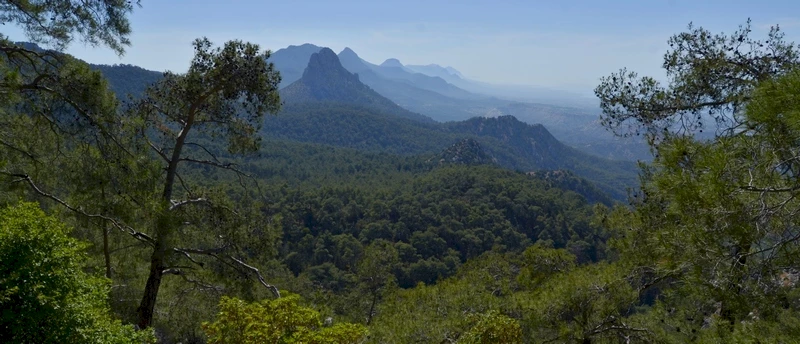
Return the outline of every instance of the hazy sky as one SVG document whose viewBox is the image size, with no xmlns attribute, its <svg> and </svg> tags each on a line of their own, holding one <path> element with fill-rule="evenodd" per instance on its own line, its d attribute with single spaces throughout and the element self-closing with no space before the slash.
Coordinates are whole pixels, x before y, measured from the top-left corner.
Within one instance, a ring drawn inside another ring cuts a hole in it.
<svg viewBox="0 0 800 344">
<path fill-rule="evenodd" d="M 218 43 L 231 39 L 249 40 L 273 51 L 287 46 L 308 43 L 329 47 L 337 52 L 348 46 L 366 60 L 378 64 L 388 58 L 397 58 L 405 64 L 437 64 L 454 67 L 470 78 L 489 82 L 548 86 L 554 88 L 590 91 L 601 77 L 622 67 L 657 76 L 668 37 L 685 29 L 690 20 L 715 32 L 732 32 L 750 16 L 756 35 L 763 35 L 770 25 L 777 23 L 786 31 L 787 39 L 800 41 L 800 1 L 792 0 L 783 1 L 623 0 L 572 1 L 566 0 L 538 1 L 451 1 L 425 0 L 383 1 L 379 0 L 359 1 L 330 0 L 320 1 L 268 1 L 246 0 L 213 1 L 195 0 L 144 0 L 132 17 L 132 45 L 121 59 L 105 48 L 91 48 L 75 43 L 67 52 L 93 63 L 128 63 L 155 70 L 184 71 L 192 55 L 191 40 L 205 36 Z M 5 26 L 3 31 L 17 41 L 25 38 L 16 31 Z"/>
</svg>

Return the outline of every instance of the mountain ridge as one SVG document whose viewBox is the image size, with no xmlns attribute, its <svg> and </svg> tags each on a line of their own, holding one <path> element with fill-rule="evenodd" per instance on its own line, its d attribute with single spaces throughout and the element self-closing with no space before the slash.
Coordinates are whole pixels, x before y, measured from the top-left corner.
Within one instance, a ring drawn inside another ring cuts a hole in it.
<svg viewBox="0 0 800 344">
<path fill-rule="evenodd" d="M 360 81 L 358 75 L 347 71 L 341 64 L 337 55 L 330 48 L 323 48 L 310 56 L 309 62 L 300 79 L 280 90 L 282 99 L 288 104 L 311 102 L 335 102 L 348 103 L 368 106 L 385 113 L 422 122 L 434 122 L 434 120 L 426 116 L 408 111 L 376 92 Z"/>
</svg>

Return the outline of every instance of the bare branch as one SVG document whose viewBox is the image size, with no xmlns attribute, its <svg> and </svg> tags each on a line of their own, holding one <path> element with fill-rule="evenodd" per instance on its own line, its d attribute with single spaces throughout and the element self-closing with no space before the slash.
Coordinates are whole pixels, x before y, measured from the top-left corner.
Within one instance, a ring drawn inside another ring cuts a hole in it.
<svg viewBox="0 0 800 344">
<path fill-rule="evenodd" d="M 150 139 L 145 136 L 146 140 L 148 144 L 167 164 L 171 163 L 169 158 L 163 151 L 163 150 L 155 146 L 150 140 Z"/>
<path fill-rule="evenodd" d="M 134 154 L 130 153 L 124 144 L 121 143 L 115 136 L 108 133 L 107 129 L 98 123 L 91 115 L 91 111 L 85 109 L 69 97 L 47 86 L 36 84 L 29 84 L 25 85 L 21 85 L 20 90 L 26 90 L 43 91 L 56 96 L 61 100 L 68 104 L 92 125 L 92 127 L 97 128 L 103 135 L 105 137 L 111 140 L 120 149 L 130 156 L 134 156 Z"/>
<path fill-rule="evenodd" d="M 189 197 L 192 197 L 193 193 L 186 183 L 182 177 L 180 173 L 176 172 L 175 175 L 181 185 L 181 186 L 186 192 Z"/>
<path fill-rule="evenodd" d="M 181 201 L 171 200 L 171 205 L 169 209 L 171 211 L 175 210 L 184 206 L 193 204 L 204 203 L 210 204 L 210 201 L 204 198 L 194 198 L 196 199 L 192 199 Z"/>
<path fill-rule="evenodd" d="M 254 181 L 259 194 L 263 196 L 263 194 L 257 181 L 252 175 L 248 174 L 241 170 L 236 167 L 236 164 L 232 163 L 226 163 L 218 162 L 207 160 L 202 160 L 190 158 L 183 158 L 179 160 L 188 162 L 208 165 L 227 170 L 232 171 L 236 173 L 240 186 L 245 187 L 245 178 L 249 179 Z"/>
<path fill-rule="evenodd" d="M 202 290 L 208 289 L 220 292 L 225 290 L 224 288 L 210 284 L 204 283 L 202 281 L 196 280 L 189 278 L 183 269 L 187 269 L 184 267 L 182 268 L 169 268 L 162 271 L 163 274 L 169 274 L 179 276 L 185 281 L 198 287 Z"/>
<path fill-rule="evenodd" d="M 200 144 L 192 142 L 186 142 L 185 145 L 191 146 L 198 147 L 207 153 L 213 160 L 214 161 L 218 163 L 222 163 L 220 161 L 215 154 L 211 153 L 206 147 Z"/>
<path fill-rule="evenodd" d="M 4 171 L 0 171 L 0 173 L 7 176 L 19 178 L 18 181 L 24 181 L 39 195 L 55 201 L 71 211 L 89 218 L 98 218 L 110 222 L 113 226 L 139 240 L 149 245 L 154 246 L 155 241 L 151 237 L 144 233 L 137 231 L 133 228 L 120 222 L 120 221 L 105 215 L 88 213 L 81 208 L 74 207 L 56 196 L 44 191 L 26 174 L 21 174 L 11 173 Z"/>
<path fill-rule="evenodd" d="M 26 156 L 32 160 L 36 161 L 38 162 L 37 158 L 32 154 L 31 153 L 13 145 L 5 141 L 0 139 L 0 144 L 20 153 Z"/>
<path fill-rule="evenodd" d="M 237 263 L 241 266 L 253 272 L 257 277 L 259 281 L 263 286 L 272 291 L 272 292 L 276 298 L 280 298 L 281 296 L 278 288 L 273 285 L 267 283 L 263 277 L 258 269 L 232 256 L 227 256 L 231 259 Z"/>
<path fill-rule="evenodd" d="M 235 164 L 231 163 L 223 163 L 219 161 L 203 160 L 196 159 L 190 158 L 182 158 L 178 161 L 183 161 L 195 163 L 208 165 L 216 167 L 233 171 L 242 174 L 246 175 L 245 173 L 235 168 Z"/>
<path fill-rule="evenodd" d="M 204 265 L 203 263 L 196 260 L 190 255 L 190 253 L 185 250 L 177 248 L 173 248 L 173 251 L 177 252 L 182 254 L 193 263 L 201 267 L 201 268 L 205 266 Z"/>
<path fill-rule="evenodd" d="M 747 186 L 741 186 L 740 189 L 747 191 L 759 192 L 774 193 L 790 192 L 800 190 L 800 185 L 788 188 L 762 188 L 754 187 L 749 185 Z"/>
<path fill-rule="evenodd" d="M 174 248 L 173 251 L 182 254 L 194 263 L 202 267 L 204 266 L 204 264 L 195 260 L 191 256 L 191 254 L 197 254 L 210 256 L 216 258 L 221 261 L 227 263 L 223 258 L 227 258 L 232 261 L 238 266 L 246 269 L 255 274 L 258 280 L 263 286 L 271 291 L 276 298 L 280 298 L 280 293 L 277 287 L 267 283 L 259 269 L 253 266 L 248 264 L 241 260 L 229 255 L 220 256 L 219 254 L 225 251 L 229 247 L 227 246 L 220 247 L 211 249 L 208 249 Z"/>
</svg>

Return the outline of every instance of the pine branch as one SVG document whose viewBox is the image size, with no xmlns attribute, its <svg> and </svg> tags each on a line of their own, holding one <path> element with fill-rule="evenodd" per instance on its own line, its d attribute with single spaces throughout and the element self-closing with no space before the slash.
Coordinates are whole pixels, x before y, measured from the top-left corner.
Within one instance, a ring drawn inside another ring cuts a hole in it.
<svg viewBox="0 0 800 344">
<path fill-rule="evenodd" d="M 19 178 L 14 182 L 24 182 L 28 184 L 34 192 L 46 198 L 50 199 L 63 206 L 69 210 L 76 213 L 89 218 L 98 218 L 110 222 L 114 227 L 151 246 L 154 246 L 155 240 L 146 234 L 135 230 L 135 229 L 111 217 L 105 215 L 89 213 L 83 210 L 82 208 L 73 206 L 54 195 L 44 191 L 33 181 L 31 177 L 26 174 L 11 173 L 4 171 L 0 171 L 0 174 L 12 177 Z"/>
</svg>

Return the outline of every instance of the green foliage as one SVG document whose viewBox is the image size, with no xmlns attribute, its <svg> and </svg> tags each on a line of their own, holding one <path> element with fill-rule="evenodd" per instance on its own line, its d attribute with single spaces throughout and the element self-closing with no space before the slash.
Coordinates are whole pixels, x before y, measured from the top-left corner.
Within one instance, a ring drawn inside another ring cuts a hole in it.
<svg viewBox="0 0 800 344">
<path fill-rule="evenodd" d="M 320 314 L 316 311 L 299 304 L 300 300 L 299 296 L 290 294 L 274 300 L 265 300 L 260 302 L 250 303 L 235 298 L 223 297 L 220 301 L 220 310 L 214 323 L 204 323 L 202 327 L 208 337 L 208 342 L 212 344 L 234 343 L 239 344 L 254 343 L 311 343 L 325 344 L 344 343 L 362 343 L 367 335 L 367 328 L 361 325 L 346 323 L 339 323 L 329 326 L 323 326 Z"/>
<path fill-rule="evenodd" d="M 800 93 L 800 75 L 796 71 L 798 55 L 795 45 L 784 42 L 778 28 L 773 28 L 765 42 L 749 39 L 749 24 L 732 35 L 712 35 L 702 29 L 693 29 L 670 40 L 673 50 L 664 58 L 671 84 L 664 88 L 645 78 L 642 85 L 627 85 L 625 75 L 613 75 L 597 88 L 603 102 L 607 124 L 612 130 L 628 124 L 647 132 L 656 157 L 651 166 L 642 166 L 642 191 L 632 199 L 633 208 L 618 208 L 605 219 L 612 232 L 611 246 L 618 251 L 621 266 L 627 266 L 629 279 L 639 290 L 639 312 L 625 320 L 645 331 L 652 338 L 666 342 L 789 342 L 798 307 L 792 296 L 797 294 L 797 273 L 794 266 L 799 253 L 796 213 L 797 201 L 798 150 L 796 144 L 800 129 L 797 100 Z M 717 119 L 721 129 L 713 139 L 700 140 L 688 134 L 699 128 L 706 110 Z M 674 131 L 670 121 L 682 121 L 685 126 Z"/>
<path fill-rule="evenodd" d="M 85 244 L 69 237 L 70 229 L 51 216 L 47 216 L 34 203 L 23 203 L 17 206 L 0 210 L 0 286 L 0 340 L 4 342 L 26 343 L 131 343 L 155 341 L 149 331 L 135 331 L 132 326 L 124 325 L 111 317 L 106 300 L 109 289 L 109 280 L 85 273 L 83 269 Z"/>
<path fill-rule="evenodd" d="M 502 329 L 511 329 L 509 336 L 516 337 L 514 321 L 495 311 L 501 311 L 504 305 L 510 305 L 508 298 L 517 287 L 513 282 L 520 263 L 511 255 L 502 255 L 490 253 L 464 264 L 456 276 L 440 281 L 434 285 L 419 285 L 412 289 L 398 290 L 384 299 L 370 328 L 373 342 L 392 343 L 455 341 L 468 332 L 470 340 L 480 340 L 486 336 L 492 336 Z"/>
<path fill-rule="evenodd" d="M 526 249 L 523 254 L 525 266 L 518 277 L 520 284 L 530 289 L 537 288 L 554 274 L 567 272 L 576 267 L 576 256 L 570 253 L 565 249 L 558 249 L 548 248 L 540 241 Z"/>
<path fill-rule="evenodd" d="M 634 211 L 618 210 L 620 217 L 613 222 L 621 238 L 615 242 L 623 253 L 623 258 L 637 266 L 646 285 L 658 287 L 661 301 L 672 306 L 680 305 L 687 318 L 696 319 L 693 323 L 680 320 L 675 327 L 700 329 L 705 321 L 733 332 L 731 325 L 750 319 L 750 314 L 758 313 L 758 322 L 770 323 L 787 310 L 796 311 L 796 304 L 787 301 L 796 283 L 782 284 L 786 276 L 794 276 L 794 271 L 786 268 L 799 257 L 800 249 L 796 243 L 796 196 L 797 184 L 795 179 L 797 148 L 790 144 L 798 134 L 797 115 L 792 101 L 800 91 L 800 74 L 792 72 L 777 80 L 768 82 L 754 92 L 743 120 L 747 129 L 739 135 L 719 138 L 710 142 L 701 142 L 688 137 L 673 137 L 660 144 L 654 166 L 645 170 L 642 198 L 636 202 Z M 716 314 L 717 321 L 708 320 L 708 314 Z M 720 330 L 718 334 L 724 338 L 727 332 Z"/>
<path fill-rule="evenodd" d="M 124 52 L 124 47 L 131 44 L 128 38 L 131 30 L 127 15 L 132 12 L 134 6 L 131 1 L 123 0 L 108 0 L 100 1 L 96 0 L 75 2 L 71 1 L 57 2 L 42 0 L 21 1 L 7 2 L 0 5 L 0 21 L 7 23 L 15 23 L 21 26 L 29 39 L 36 43 L 46 43 L 54 46 L 59 50 L 63 50 L 77 37 L 86 43 L 96 46 L 102 44 L 107 46 L 120 55 Z"/>
<path fill-rule="evenodd" d="M 261 51 L 258 45 L 236 41 L 226 42 L 223 47 L 215 47 L 205 38 L 193 42 L 195 54 L 188 71 L 183 74 L 165 73 L 163 78 L 146 90 L 144 96 L 130 104 L 124 117 L 136 126 L 130 130 L 138 134 L 138 143 L 152 150 L 150 157 L 163 167 L 166 176 L 155 180 L 161 192 L 147 196 L 157 202 L 152 219 L 150 235 L 142 236 L 151 247 L 150 268 L 141 303 L 137 310 L 139 314 L 139 326 L 145 328 L 151 326 L 163 275 L 167 273 L 182 276 L 192 271 L 194 266 L 205 267 L 206 263 L 193 258 L 194 254 L 222 261 L 224 265 L 241 267 L 245 273 L 255 274 L 265 287 L 270 287 L 277 295 L 277 289 L 268 285 L 259 274 L 259 270 L 233 255 L 247 245 L 236 245 L 233 241 L 259 225 L 258 204 L 248 197 L 240 199 L 241 210 L 236 210 L 217 192 L 204 190 L 186 182 L 181 175 L 186 164 L 198 164 L 231 171 L 241 178 L 244 174 L 231 164 L 223 162 L 205 145 L 193 140 L 197 137 L 224 145 L 229 154 L 249 153 L 258 150 L 260 138 L 257 134 L 264 116 L 278 111 L 280 103 L 277 87 L 281 77 L 267 60 L 270 53 Z M 209 227 L 219 230 L 225 234 L 188 235 L 184 233 L 198 227 Z M 190 268 L 176 268 L 175 257 L 184 258 L 194 265 Z M 269 235 L 260 235 L 263 240 Z"/>
<path fill-rule="evenodd" d="M 508 343 L 508 344 L 517 343 L 522 343 L 522 330 L 518 321 L 495 311 L 490 311 L 485 314 L 476 315 L 472 314 L 468 316 L 476 324 L 458 339 L 458 343 L 473 344 Z"/>
<path fill-rule="evenodd" d="M 291 270 L 298 274 L 315 266 L 332 263 L 321 276 L 342 276 L 338 279 L 347 285 L 347 280 L 340 272 L 352 273 L 355 267 L 350 254 L 357 259 L 361 256 L 358 248 L 379 240 L 391 242 L 397 253 L 398 263 L 392 272 L 401 287 L 412 287 L 418 282 L 429 284 L 452 274 L 461 263 L 491 250 L 521 252 L 531 242 L 548 239 L 555 247 L 569 249 L 583 262 L 601 259 L 603 255 L 603 233 L 591 223 L 592 209 L 580 195 L 549 187 L 547 182 L 536 177 L 488 166 L 447 166 L 420 173 L 395 172 L 384 179 L 398 181 L 381 185 L 362 180 L 337 186 L 325 183 L 288 190 L 275 190 L 269 193 L 276 201 L 271 207 L 283 220 L 284 234 L 279 252 Z M 312 277 L 322 284 L 334 283 L 335 279 Z"/>
<path fill-rule="evenodd" d="M 637 338 L 646 331 L 631 326 L 624 321 L 630 307 L 638 302 L 638 294 L 628 280 L 625 266 L 602 263 L 598 263 L 553 275 L 539 287 L 531 291 L 514 295 L 524 317 L 523 323 L 528 332 L 527 336 L 538 338 L 537 342 L 550 342 L 573 343 L 620 340 L 627 338 Z"/>
<path fill-rule="evenodd" d="M 603 125 L 620 135 L 646 135 L 651 143 L 658 143 L 668 132 L 688 133 L 701 132 L 715 122 L 719 127 L 718 133 L 733 134 L 741 123 L 742 109 L 750 99 L 751 93 L 759 83 L 783 74 L 797 66 L 800 61 L 800 55 L 795 44 L 785 42 L 778 26 L 772 26 L 766 40 L 760 40 L 749 37 L 752 30 L 749 21 L 731 34 L 713 34 L 708 30 L 690 24 L 687 31 L 673 36 L 669 41 L 669 50 L 664 56 L 664 65 L 669 83 L 665 86 L 650 77 L 640 77 L 634 72 L 623 69 L 603 79 L 594 92 L 600 99 L 603 112 L 601 118 Z"/>
<path fill-rule="evenodd" d="M 541 125 L 528 125 L 509 116 L 494 118 L 475 118 L 462 122 L 434 125 L 397 117 L 376 110 L 367 106 L 325 102 L 287 105 L 276 119 L 265 122 L 263 132 L 266 138 L 325 144 L 371 152 L 382 152 L 405 155 L 420 154 L 439 154 L 454 143 L 472 137 L 498 165 L 514 170 L 529 171 L 544 169 L 568 169 L 596 184 L 601 190 L 618 200 L 626 198 L 625 188 L 635 184 L 635 163 L 612 161 L 587 155 L 563 144 L 557 140 Z"/>
<path fill-rule="evenodd" d="M 375 312 L 375 308 L 377 304 L 387 291 L 396 285 L 396 279 L 393 272 L 398 267 L 399 261 L 399 256 L 397 250 L 392 243 L 384 240 L 376 240 L 369 245 L 365 250 L 363 256 L 356 267 L 357 275 L 359 282 L 358 287 L 361 291 L 359 294 L 366 296 L 369 301 L 369 307 L 366 313 L 366 323 L 369 324 Z"/>
<path fill-rule="evenodd" d="M 91 65 L 91 68 L 100 71 L 107 80 L 110 87 L 118 97 L 123 100 L 128 99 L 128 95 L 134 99 L 141 98 L 147 88 L 159 81 L 163 77 L 163 73 L 147 70 L 137 66 L 126 64 L 116 64 L 114 65 Z"/>
<path fill-rule="evenodd" d="M 195 55 L 186 74 L 165 73 L 164 77 L 154 85 L 147 89 L 145 98 L 135 103 L 131 110 L 133 116 L 141 117 L 147 124 L 149 130 L 156 130 L 162 136 L 155 143 L 159 153 L 173 145 L 180 154 L 182 141 L 176 141 L 182 129 L 186 129 L 184 136 L 192 129 L 197 134 L 219 137 L 227 142 L 227 149 L 232 153 L 252 152 L 257 149 L 260 138 L 257 133 L 265 114 L 275 113 L 281 108 L 277 86 L 281 78 L 268 61 L 269 51 L 261 52 L 258 45 L 236 41 L 229 41 L 222 47 L 214 48 L 209 40 L 204 38 L 194 41 Z M 175 131 L 176 124 L 180 129 Z"/>
</svg>

